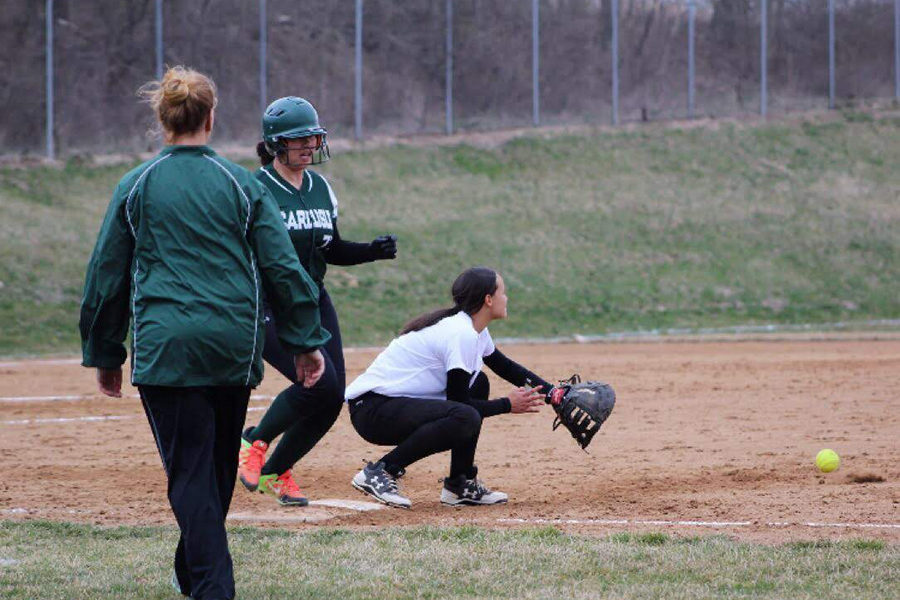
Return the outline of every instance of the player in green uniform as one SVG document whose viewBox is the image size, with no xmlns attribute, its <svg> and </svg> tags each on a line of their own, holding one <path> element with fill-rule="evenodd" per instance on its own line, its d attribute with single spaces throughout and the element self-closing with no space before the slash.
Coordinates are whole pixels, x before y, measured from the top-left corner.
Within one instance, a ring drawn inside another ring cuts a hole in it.
<svg viewBox="0 0 900 600">
<path fill-rule="evenodd" d="M 324 374 L 316 386 L 307 389 L 299 383 L 290 365 L 290 351 L 279 343 L 280 319 L 267 312 L 267 337 L 263 358 L 293 383 L 278 395 L 258 425 L 245 430 L 240 451 L 239 472 L 240 480 L 250 491 L 259 490 L 274 495 L 281 505 L 305 505 L 309 502 L 292 477 L 292 467 L 321 439 L 334 423 L 341 410 L 346 379 L 340 330 L 336 312 L 323 283 L 327 264 L 352 265 L 396 257 L 396 236 L 383 235 L 368 243 L 356 243 L 342 239 L 338 230 L 338 202 L 328 180 L 308 167 L 328 160 L 327 132 L 320 124 L 316 110 L 308 101 L 297 97 L 285 97 L 275 101 L 265 111 L 262 118 L 263 140 L 256 148 L 263 166 L 256 172 L 257 179 L 265 185 L 277 201 L 284 226 L 289 234 L 297 256 L 318 286 L 320 320 L 332 337 L 323 349 L 326 367 Z M 267 461 L 266 453 L 271 442 L 280 434 L 284 434 Z"/>
<path fill-rule="evenodd" d="M 263 291 L 279 324 L 279 343 L 292 358 L 296 378 L 313 387 L 325 369 L 320 348 L 330 336 L 320 325 L 317 287 L 300 265 L 270 194 L 249 172 L 217 155 L 207 144 L 214 123 L 215 86 L 205 75 L 177 66 L 146 90 L 168 143 L 157 156 L 126 174 L 115 190 L 88 266 L 80 319 L 84 367 L 96 367 L 100 392 L 117 397 L 121 395 L 122 365 L 126 357 L 124 342 L 130 323 L 132 328 L 131 379 L 138 390 L 168 478 L 168 497 L 182 534 L 176 551 L 173 584 L 184 595 L 199 599 L 235 597 L 233 567 L 227 544 L 225 521 L 235 484 L 238 452 L 250 391 L 261 380 L 265 325 L 262 305 Z"/>
</svg>

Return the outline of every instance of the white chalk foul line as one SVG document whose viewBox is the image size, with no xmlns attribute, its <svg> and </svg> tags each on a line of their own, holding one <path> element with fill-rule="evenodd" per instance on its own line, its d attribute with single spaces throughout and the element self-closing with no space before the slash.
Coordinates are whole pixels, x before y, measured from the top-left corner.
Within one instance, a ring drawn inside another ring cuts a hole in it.
<svg viewBox="0 0 900 600">
<path fill-rule="evenodd" d="M 0 403 L 29 403 L 69 401 L 80 401 L 95 400 L 99 397 L 95 395 L 58 395 L 54 396 L 20 396 L 0 397 Z M 123 394 L 123 398 L 139 398 L 139 394 Z"/>
<path fill-rule="evenodd" d="M 387 507 L 379 503 L 342 499 L 323 499 L 319 500 L 310 500 L 309 505 L 313 507 L 319 507 L 336 508 L 360 512 L 367 512 L 385 509 Z M 233 513 L 228 516 L 229 519 L 255 521 L 267 520 L 290 521 L 301 521 L 306 519 L 301 508 L 296 509 L 288 509 L 282 513 L 274 515 L 269 513 Z M 28 514 L 30 509 L 17 507 L 6 509 L 0 509 L 0 514 Z"/>
<path fill-rule="evenodd" d="M 98 397 L 95 395 L 59 395 L 55 396 L 20 396 L 0 397 L 0 403 L 18 403 L 41 402 L 74 401 L 94 400 Z M 256 394 L 249 397 L 251 401 L 271 400 L 274 396 Z M 139 398 L 139 394 L 125 394 L 124 398 Z"/>
<path fill-rule="evenodd" d="M 23 419 L 0 421 L 0 425 L 31 425 L 52 423 L 59 424 L 65 423 L 88 422 L 116 421 L 136 418 L 143 415 L 115 415 L 93 416 L 66 417 L 48 418 Z M 247 412 L 254 412 L 266 410 L 264 405 L 259 407 L 248 407 Z"/>
<path fill-rule="evenodd" d="M 9 369 L 29 367 L 74 365 L 81 365 L 82 359 L 78 358 L 66 358 L 64 359 L 25 359 L 13 361 L 6 361 L 0 362 L 0 368 L 5 368 Z M 377 353 L 384 349 L 384 346 L 362 346 L 358 347 L 344 347 L 344 353 Z M 567 341 L 571 341 L 570 337 Z"/>
<path fill-rule="evenodd" d="M 84 400 L 90 398 L 87 396 L 67 395 L 65 396 L 24 396 L 0 397 L 0 402 L 7 403 L 47 402 Z"/>
<path fill-rule="evenodd" d="M 0 422 L 0 425 L 25 425 L 49 423 L 91 422 L 98 421 L 103 421 L 124 420 L 133 418 L 137 415 L 110 415 L 106 416 L 90 416 L 59 418 L 44 418 L 32 419 L 10 420 Z"/>
<path fill-rule="evenodd" d="M 900 529 L 900 524 L 884 523 L 829 523 L 807 522 L 769 522 L 756 524 L 751 521 L 710 521 L 688 520 L 665 520 L 657 519 L 653 520 L 631 519 L 566 519 L 558 518 L 554 519 L 540 518 L 499 518 L 496 522 L 503 523 L 530 524 L 570 524 L 593 525 L 648 525 L 698 527 L 744 527 L 758 525 L 769 527 L 800 527 L 823 528 Z"/>
<path fill-rule="evenodd" d="M 809 522 L 800 524 L 808 527 L 829 528 L 881 528 L 900 529 L 900 524 L 859 523 L 822 523 Z"/>
<path fill-rule="evenodd" d="M 17 368 L 25 366 L 65 365 L 76 364 L 80 364 L 82 359 L 74 358 L 69 359 L 55 359 L 33 360 L 10 361 L 4 362 L 0 362 L 0 368 Z"/>
</svg>

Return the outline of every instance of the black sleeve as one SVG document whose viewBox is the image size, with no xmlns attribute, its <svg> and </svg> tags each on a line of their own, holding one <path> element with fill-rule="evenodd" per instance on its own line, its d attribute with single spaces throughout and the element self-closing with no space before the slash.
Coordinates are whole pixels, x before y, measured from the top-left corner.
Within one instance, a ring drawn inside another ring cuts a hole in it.
<svg viewBox="0 0 900 600">
<path fill-rule="evenodd" d="M 448 401 L 455 401 L 470 405 L 477 410 L 483 418 L 511 412 L 511 405 L 509 399 L 505 397 L 493 400 L 483 400 L 471 398 L 469 391 L 469 383 L 471 374 L 462 369 L 453 369 L 448 372 L 447 385 L 447 397 Z"/>
<path fill-rule="evenodd" d="M 533 386 L 540 385 L 546 393 L 552 386 L 551 384 L 519 364 L 505 356 L 500 350 L 495 348 L 494 352 L 484 358 L 484 364 L 500 377 L 516 386 L 524 386 L 528 381 Z"/>
<path fill-rule="evenodd" d="M 327 263 L 340 266 L 349 266 L 375 261 L 368 243 L 362 243 L 347 241 L 341 238 L 338 229 L 336 220 L 333 220 L 333 236 L 329 244 L 322 249 L 322 253 Z"/>
</svg>

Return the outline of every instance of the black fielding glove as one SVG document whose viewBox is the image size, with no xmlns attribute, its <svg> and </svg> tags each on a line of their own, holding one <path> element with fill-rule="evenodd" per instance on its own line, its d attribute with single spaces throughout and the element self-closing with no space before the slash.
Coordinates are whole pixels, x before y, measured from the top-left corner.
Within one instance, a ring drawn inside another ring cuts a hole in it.
<svg viewBox="0 0 900 600">
<path fill-rule="evenodd" d="M 614 390 L 606 383 L 594 381 L 581 382 L 580 377 L 576 374 L 552 388 L 546 397 L 546 402 L 551 404 L 557 415 L 553 424 L 553 431 L 561 425 L 565 426 L 581 448 L 586 449 L 594 436 L 612 412 L 616 398 Z"/>
<path fill-rule="evenodd" d="M 397 235 L 383 235 L 376 238 L 368 244 L 373 260 L 395 259 L 397 254 Z"/>
</svg>

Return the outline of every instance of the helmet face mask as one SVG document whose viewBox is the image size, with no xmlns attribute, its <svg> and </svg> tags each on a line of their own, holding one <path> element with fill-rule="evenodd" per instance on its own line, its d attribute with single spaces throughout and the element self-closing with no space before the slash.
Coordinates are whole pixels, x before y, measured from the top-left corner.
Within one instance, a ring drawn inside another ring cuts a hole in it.
<svg viewBox="0 0 900 600">
<path fill-rule="evenodd" d="M 270 141 L 266 140 L 265 143 L 267 151 L 285 166 L 292 167 L 306 166 L 324 163 L 330 159 L 330 153 L 325 133 L 308 136 L 286 137 L 280 137 L 274 138 Z M 310 137 L 319 137 L 318 144 L 312 147 L 307 146 L 289 149 L 286 140 L 293 139 L 304 139 Z M 308 163 L 290 161 L 290 153 L 305 150 L 312 150 L 312 160 Z"/>
<path fill-rule="evenodd" d="M 303 163 L 289 163 L 288 148 L 284 140 L 320 136 L 320 143 L 313 149 L 311 164 L 320 164 L 330 159 L 330 153 L 327 143 L 327 130 L 320 125 L 317 112 L 311 103 L 302 98 L 290 96 L 276 100 L 268 106 L 263 115 L 262 122 L 263 139 L 267 150 L 283 164 L 293 167 L 302 166 Z"/>
</svg>

